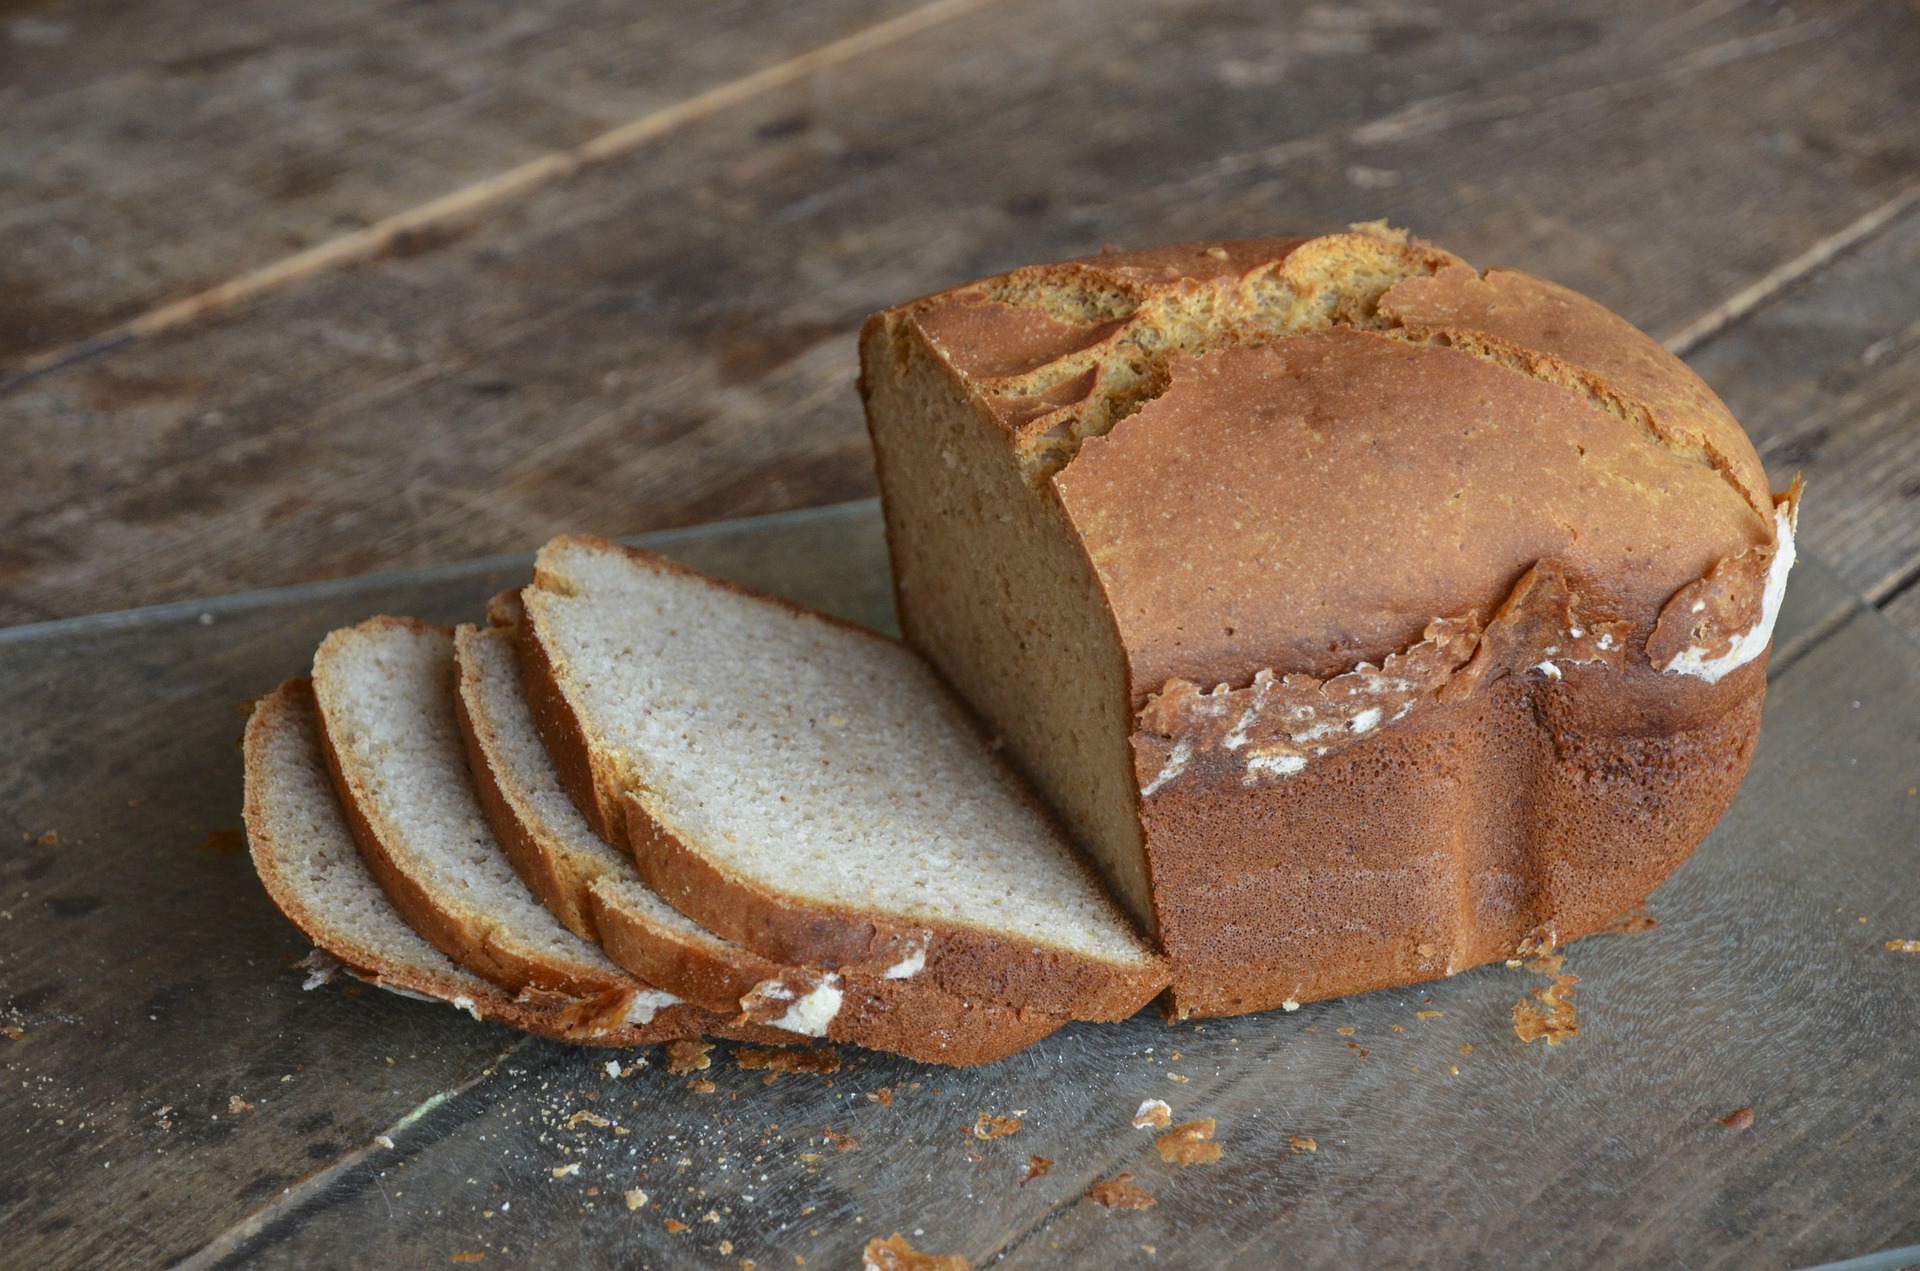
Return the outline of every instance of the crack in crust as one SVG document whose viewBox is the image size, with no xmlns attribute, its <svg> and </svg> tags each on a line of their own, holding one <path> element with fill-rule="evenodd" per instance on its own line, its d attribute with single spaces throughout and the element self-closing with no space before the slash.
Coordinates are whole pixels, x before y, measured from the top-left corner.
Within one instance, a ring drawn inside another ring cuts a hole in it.
<svg viewBox="0 0 1920 1271">
<path fill-rule="evenodd" d="M 964 291 L 931 298 L 912 310 L 916 318 L 953 299 L 1025 311 L 1059 327 L 1073 328 L 1072 348 L 1036 366 L 969 377 L 1015 434 L 1015 444 L 1030 482 L 1040 485 L 1069 464 L 1086 438 L 1103 435 L 1169 387 L 1171 360 L 1341 326 L 1382 329 L 1393 324 L 1379 311 L 1380 300 L 1399 282 L 1462 263 L 1453 254 L 1371 223 L 1348 234 L 1322 236 L 1242 273 L 1230 270 L 1205 279 L 1185 278 L 1172 285 L 1122 278 L 1090 262 L 1027 268 Z"/>
<path fill-rule="evenodd" d="M 1425 700 L 1460 700 L 1491 680 L 1513 674 L 1531 674 L 1558 681 L 1562 665 L 1619 667 L 1625 662 L 1632 623 L 1592 621 L 1582 617 L 1574 584 L 1555 561 L 1541 561 L 1526 572 L 1484 627 L 1477 611 L 1432 620 L 1417 643 L 1374 664 L 1362 662 L 1346 673 L 1326 679 L 1262 669 L 1243 689 L 1221 684 L 1208 693 L 1185 679 L 1171 679 L 1139 712 L 1133 742 L 1141 796 L 1149 799 L 1184 776 L 1213 781 L 1232 777 L 1247 786 L 1293 776 L 1309 763 L 1409 714 Z"/>
<path fill-rule="evenodd" d="M 1172 362 L 1235 347 L 1270 343 L 1339 326 L 1368 330 L 1392 339 L 1451 348 L 1534 380 L 1567 388 L 1596 409 L 1623 420 L 1677 458 L 1714 469 L 1765 519 L 1773 502 L 1711 437 L 1676 424 L 1659 405 L 1625 389 L 1606 374 L 1467 323 L 1422 321 L 1410 313 L 1430 292 L 1399 302 L 1400 285 L 1416 279 L 1445 284 L 1456 292 L 1513 272 L 1475 269 L 1445 250 L 1373 222 L 1296 244 L 1275 260 L 1171 283 L 1128 276 L 1092 261 L 1030 267 L 921 302 L 908 310 L 941 342 L 934 309 L 957 302 L 1010 310 L 1047 325 L 1057 348 L 1036 365 L 960 367 L 1012 434 L 1028 481 L 1039 487 L 1070 464 L 1088 438 L 1102 436 L 1172 386 Z"/>
</svg>

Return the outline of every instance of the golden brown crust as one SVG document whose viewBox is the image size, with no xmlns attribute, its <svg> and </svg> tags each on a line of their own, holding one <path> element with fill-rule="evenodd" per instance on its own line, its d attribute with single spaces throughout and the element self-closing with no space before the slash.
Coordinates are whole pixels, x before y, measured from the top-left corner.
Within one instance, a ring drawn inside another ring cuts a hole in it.
<svg viewBox="0 0 1920 1271">
<path fill-rule="evenodd" d="M 1599 929 L 1640 900 L 1682 862 L 1725 809 L 1751 760 L 1765 688 L 1764 658 L 1715 685 L 1682 685 L 1643 667 L 1572 666 L 1557 681 L 1529 672 L 1505 675 L 1458 701 L 1436 700 L 1280 783 L 1249 788 L 1234 780 L 1175 783 L 1143 804 L 1164 942 L 1176 966 L 1172 1005 L 1178 1015 L 1235 1014 L 1430 979 L 1514 954 L 1523 939 L 1542 934 L 1559 944 Z"/>
<path fill-rule="evenodd" d="M 1661 603 L 1721 558 L 1744 551 L 1764 532 L 1737 494 L 1711 467 L 1678 458 L 1579 395 L 1449 347 L 1416 345 L 1379 333 L 1338 328 L 1177 363 L 1170 388 L 1104 436 L 1090 439 L 1053 483 L 1092 557 L 1128 649 L 1136 704 L 1171 679 L 1244 685 L 1253 667 L 1327 675 L 1409 645 L 1431 619 L 1475 610 L 1488 615 L 1533 563 L 1552 559 L 1580 580 L 1595 619 L 1635 622 L 1643 640 Z M 1338 499 L 1307 497 L 1307 486 L 1322 481 L 1342 482 Z"/>
<path fill-rule="evenodd" d="M 840 1005 L 824 1036 L 832 1040 L 890 1052 L 916 1061 L 963 1066 L 995 1062 L 1033 1043 L 1068 1022 L 1063 1016 L 982 1001 L 970 1001 L 912 981 L 893 981 L 857 974 L 830 976 L 841 995 Z M 766 1024 L 783 1014 L 788 1004 L 814 990 L 831 973 L 781 963 L 741 947 L 724 954 L 690 941 L 674 941 L 596 888 L 594 896 L 597 918 L 609 956 L 649 981 L 672 986 L 676 992 L 717 1012 L 738 1011 L 756 1001 L 756 991 L 775 984 L 781 992 L 748 1014 Z"/>
<path fill-rule="evenodd" d="M 1582 294 L 1517 270 L 1489 269 L 1483 276 L 1464 264 L 1400 283 L 1382 298 L 1380 307 L 1412 335 L 1426 340 L 1443 334 L 1474 333 L 1566 361 L 1649 412 L 1647 424 L 1667 445 L 1701 456 L 1740 490 L 1764 527 L 1771 523 L 1772 503 L 1765 471 L 1748 438 L 1728 409 L 1690 367 L 1636 327 Z"/>
</svg>

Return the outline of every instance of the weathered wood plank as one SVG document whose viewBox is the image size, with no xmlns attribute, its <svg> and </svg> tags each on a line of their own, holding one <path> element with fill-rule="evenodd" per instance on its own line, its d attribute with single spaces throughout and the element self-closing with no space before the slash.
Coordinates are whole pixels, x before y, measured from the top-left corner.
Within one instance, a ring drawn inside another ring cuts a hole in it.
<svg viewBox="0 0 1920 1271">
<path fill-rule="evenodd" d="M 1015 1266 L 1254 1266 L 1284 1247 L 1288 1266 L 1533 1264 L 1800 1266 L 1920 1238 L 1911 1200 L 1920 1147 L 1920 997 L 1906 961 L 1882 943 L 1920 928 L 1920 900 L 1903 884 L 1920 831 L 1920 804 L 1905 793 L 1920 770 L 1920 655 L 1811 560 L 1791 591 L 1782 645 L 1832 624 L 1836 603 L 1854 617 L 1778 677 L 1755 770 L 1727 820 L 1653 902 L 1658 931 L 1592 938 L 1570 948 L 1583 1030 L 1563 1046 L 1523 1046 L 1512 1033 L 1512 1004 L 1545 981 L 1525 970 L 1487 967 L 1445 982 L 1235 1020 L 1168 1026 L 1149 1012 L 1119 1027 L 1074 1027 L 995 1067 L 952 1073 L 852 1051 L 833 1078 L 742 1073 L 723 1046 L 704 1073 L 669 1075 L 660 1064 L 610 1077 L 591 1056 L 543 1045 L 521 1053 L 463 1114 L 359 1166 L 277 1228 L 229 1251 L 248 1266 L 442 1265 L 459 1253 L 501 1262 L 639 1266 L 854 1266 L 864 1241 L 899 1229 L 922 1248 Z M 1143 1098 L 1166 1098 L 1178 1119 L 1216 1116 L 1223 1162 L 1175 1170 L 1129 1122 Z M 1104 1213 L 1080 1197 L 1089 1182 L 1131 1170 L 1159 1203 L 1143 1213 Z M 1017 1134 L 985 1143 L 966 1134 L 980 1112 L 1022 1117 Z M 1051 1172 L 1021 1187 L 1020 1170 L 1032 1153 L 1053 1159 Z M 1754 1128 L 1735 1133 L 1714 1119 L 1753 1106 Z M 828 1127 L 860 1144 L 843 1153 L 823 1136 Z"/>
<path fill-rule="evenodd" d="M 241 702 L 305 668 L 324 631 L 384 610 L 444 621 L 474 620 L 491 592 L 526 580 L 531 561 L 517 558 L 288 593 L 223 598 L 210 605 L 0 632 L 0 925 L 0 1024 L 19 1032 L 0 1039 L 0 1241 L 8 1266 L 152 1265 L 185 1255 L 442 1092 L 469 1081 L 518 1035 L 372 989 L 304 993 L 292 963 L 309 947 L 271 908 L 239 846 Z M 772 528 L 747 524 L 649 539 L 651 546 L 872 625 L 890 623 L 884 542 L 875 506 L 804 512 Z"/>
<path fill-rule="evenodd" d="M 470 183 L 899 12 L 907 0 L 814 0 L 805 6 L 750 2 L 636 6 L 599 0 L 543 0 L 535 5 L 473 0 L 427 6 L 386 0 L 327 0 L 319 5 L 250 0 L 210 7 L 178 0 L 152 4 L 73 0 L 14 17 L 0 35 L 0 219 L 9 247 L 0 257 L 0 367 L 29 353 L 86 338 L 123 319 Z"/>
<path fill-rule="evenodd" d="M 1920 73 L 1920 17 L 1888 6 L 1834 4 L 1790 22 L 1756 6 L 1705 7 L 1689 22 L 1662 5 L 1491 4 L 1430 23 L 1391 6 L 1283 10 L 1196 0 L 1170 9 L 1070 3 L 1025 9 L 1020 24 L 983 12 L 508 209 L 458 244 L 317 281 L 239 315 L 31 383 L 0 405 L 2 427 L 23 440 L 0 509 L 0 619 L 13 621 L 527 547 L 561 528 L 612 533 L 860 495 L 872 488 L 865 440 L 851 392 L 851 329 L 870 308 L 1016 261 L 1088 251 L 1103 241 L 1271 232 L 1389 213 L 1487 260 L 1523 264 L 1590 290 L 1656 330 L 1670 329 L 1881 200 L 1914 171 L 1905 146 Z"/>
<path fill-rule="evenodd" d="M 1802 520 L 1804 539 L 1865 596 L 1878 603 L 1893 598 L 1886 611 L 1906 632 L 1920 639 L 1920 597 L 1912 590 L 1920 565 L 1920 332 L 1920 216 L 1914 212 L 1795 291 L 1696 352 L 1692 363 L 1721 391 L 1754 438 L 1777 484 L 1803 472 L 1809 487 Z"/>
</svg>

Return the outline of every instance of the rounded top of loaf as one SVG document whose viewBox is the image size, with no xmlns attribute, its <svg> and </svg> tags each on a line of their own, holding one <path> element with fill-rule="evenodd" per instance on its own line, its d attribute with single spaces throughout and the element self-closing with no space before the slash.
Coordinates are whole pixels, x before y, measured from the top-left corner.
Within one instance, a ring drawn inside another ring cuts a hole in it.
<svg viewBox="0 0 1920 1271">
<path fill-rule="evenodd" d="M 1098 575 L 1127 653 L 1136 704 L 1171 680 L 1243 686 L 1257 670 L 1328 676 L 1414 645 L 1434 618 L 1491 617 L 1531 566 L 1552 561 L 1566 576 L 1585 618 L 1630 625 L 1634 650 L 1644 647 L 1667 600 L 1725 560 L 1776 543 L 1775 504 L 1754 448 L 1722 402 L 1685 363 L 1589 297 L 1520 271 L 1474 268 L 1450 253 L 1375 224 L 1320 238 L 1193 243 L 1026 268 L 904 305 L 881 319 L 895 339 L 919 343 L 1002 428 L 1029 484 L 1062 510 Z"/>
</svg>

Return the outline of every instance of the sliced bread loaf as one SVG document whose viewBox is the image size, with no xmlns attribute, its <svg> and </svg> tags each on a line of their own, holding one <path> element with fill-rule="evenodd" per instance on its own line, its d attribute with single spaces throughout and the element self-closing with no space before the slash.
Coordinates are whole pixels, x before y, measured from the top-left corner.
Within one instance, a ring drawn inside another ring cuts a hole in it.
<svg viewBox="0 0 1920 1271">
<path fill-rule="evenodd" d="M 661 900 L 641 879 L 633 863 L 599 838 L 566 796 L 526 706 L 511 630 L 462 626 L 455 633 L 460 720 L 475 784 L 495 833 L 530 887 L 576 932 L 600 940 L 613 960 L 644 980 L 725 1015 L 737 1015 L 784 1030 L 891 1051 L 920 1061 L 962 1064 L 990 1063 L 1030 1044 L 1066 1022 L 1063 1016 L 956 997 L 926 981 L 850 971 L 845 974 L 779 963 L 712 933 Z"/>
<path fill-rule="evenodd" d="M 518 1000 L 449 959 L 409 927 L 365 868 L 332 787 L 322 754 L 312 689 L 306 680 L 290 680 L 259 701 L 245 733 L 245 820 L 252 859 L 266 891 L 279 909 L 309 940 L 356 976 L 398 993 L 446 1002 L 475 1016 L 553 1038 L 607 1045 L 640 1045 L 674 1035 L 675 1011 L 662 1011 L 645 1027 L 622 1027 L 586 1037 L 574 1013 L 542 999 Z"/>
<path fill-rule="evenodd" d="M 355 839 L 371 872 L 410 925 L 457 962 L 512 992 L 533 989 L 580 999 L 582 1017 L 607 1028 L 650 1023 L 664 1009 L 690 1016 L 679 1032 L 697 1031 L 714 1022 L 709 1014 L 634 978 L 560 923 L 529 893 L 489 828 L 469 774 L 455 711 L 453 640 L 449 631 L 409 619 L 379 617 L 329 635 L 315 656 L 313 685 L 319 709 L 322 750 Z"/>
<path fill-rule="evenodd" d="M 601 836 L 627 845 L 645 882 L 676 909 L 707 929 L 778 963 L 927 981 L 966 1000 L 986 1000 L 1082 1019 L 1124 1019 L 1167 983 L 1163 962 L 1141 940 L 1046 813 L 928 667 L 899 643 L 788 603 L 598 539 L 562 537 L 541 550 L 519 639 L 530 707 L 565 789 Z"/>
</svg>

